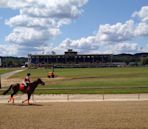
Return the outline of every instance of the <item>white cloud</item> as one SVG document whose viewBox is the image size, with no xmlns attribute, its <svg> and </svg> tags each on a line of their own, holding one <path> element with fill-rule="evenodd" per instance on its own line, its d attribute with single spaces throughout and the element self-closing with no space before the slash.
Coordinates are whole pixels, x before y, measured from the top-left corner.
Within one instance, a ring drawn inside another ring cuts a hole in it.
<svg viewBox="0 0 148 129">
<path fill-rule="evenodd" d="M 134 12 L 132 16 L 135 17 L 141 18 L 139 19 L 143 22 L 147 22 L 146 21 L 148 22 L 148 6 L 143 6 L 145 7 L 142 7 L 140 11 L 138 11 Z"/>
<path fill-rule="evenodd" d="M 113 43 L 112 41 L 108 42 L 108 44 L 105 42 L 100 42 L 102 41 L 98 42 L 95 38 L 97 37 L 93 36 L 95 37 L 92 36 L 92 37 L 81 38 L 80 40 L 73 40 L 67 39 L 62 42 L 59 46 L 54 49 L 54 50 L 59 52 L 62 53 L 66 50 L 71 48 L 72 49 L 73 49 L 81 53 L 85 53 L 84 54 L 88 53 L 92 53 L 96 54 L 97 53 L 102 54 L 111 53 L 109 54 L 113 53 L 115 54 L 124 53 L 133 53 L 140 52 L 140 48 L 138 44 L 139 43 L 125 42 L 119 42 Z"/>
<path fill-rule="evenodd" d="M 13 31 L 5 38 L 7 43 L 11 44 L 15 44 L 19 45 L 22 49 L 26 50 L 26 54 L 29 52 L 35 51 L 39 51 L 38 47 L 43 48 L 45 47 L 43 46 L 50 46 L 50 40 L 58 35 L 62 33 L 60 30 L 63 25 L 70 24 L 72 20 L 77 18 L 82 12 L 82 8 L 87 2 L 87 0 L 64 0 L 62 1 L 56 0 L 8 0 L 2 0 L 0 3 L 0 7 L 10 8 L 15 9 L 19 9 L 20 14 L 16 16 L 12 17 L 8 20 L 5 21 L 5 24 L 8 25 L 13 28 Z M 28 47 L 28 46 L 32 46 L 32 50 Z"/>
<path fill-rule="evenodd" d="M 24 7 L 28 5 L 28 3 L 26 3 L 26 0 L 18 0 L 20 1 L 16 0 L 1 0 L 0 3 L 0 7 L 3 8 L 12 8 L 13 9 L 20 8 Z"/>
<path fill-rule="evenodd" d="M 74 18 L 78 16 L 82 12 L 81 7 L 85 4 L 86 4 L 88 0 L 61 0 L 63 1 L 55 0 L 1 0 L 0 3 L 0 7 L 7 8 L 14 8 L 20 9 L 20 11 L 21 15 L 25 14 L 26 15 L 36 17 L 48 17 L 46 18 L 52 17 L 56 17 L 62 18 L 60 17 Z"/>
<path fill-rule="evenodd" d="M 73 40 L 67 39 L 62 42 L 61 43 L 55 50 L 60 51 L 60 52 L 70 48 L 78 51 L 82 53 L 116 53 L 129 52 L 133 53 L 138 51 L 138 44 L 129 42 L 130 41 L 135 37 L 135 30 L 136 28 L 133 20 L 129 20 L 123 24 L 122 23 L 118 23 L 114 25 L 104 24 L 106 25 L 100 25 L 97 33 L 93 36 L 84 37 L 80 39 L 76 40 Z"/>
<path fill-rule="evenodd" d="M 139 37 L 144 37 L 142 36 L 148 37 L 148 6 L 144 6 L 146 7 L 142 7 L 140 11 L 134 12 L 132 16 L 139 19 L 138 22 L 135 20 L 130 19 L 124 23 L 118 23 L 111 25 L 110 24 L 100 25 L 98 31 L 95 36 L 90 36 L 76 40 L 72 40 L 68 39 L 69 40 L 64 40 L 57 48 L 57 50 L 64 50 L 70 48 L 72 48 L 78 50 L 83 53 L 87 53 L 91 51 L 93 53 L 124 53 L 122 52 L 133 53 L 140 52 L 140 45 L 137 44 L 139 43 L 132 43 L 132 40 Z"/>
<path fill-rule="evenodd" d="M 10 19 L 5 21 L 6 24 L 12 27 L 17 27 L 21 26 L 22 27 L 39 28 L 43 29 L 48 28 L 59 28 L 63 25 L 68 24 L 70 24 L 71 20 L 69 19 L 64 18 L 60 19 L 48 18 L 36 17 L 32 17 L 25 15 L 18 15 L 14 17 L 13 17 Z"/>
<path fill-rule="evenodd" d="M 137 11 L 133 13 L 133 17 L 138 18 L 140 22 L 137 24 L 135 31 L 135 36 L 148 36 L 148 6 L 143 6 L 145 7 L 142 7 L 140 11 Z"/>
<path fill-rule="evenodd" d="M 144 52 L 148 52 L 148 42 L 144 48 L 142 48 L 143 53 Z"/>
<path fill-rule="evenodd" d="M 46 29 L 42 30 L 44 29 L 39 30 L 41 29 L 31 28 L 22 27 L 18 27 L 14 29 L 13 32 L 6 37 L 6 41 L 10 43 L 22 45 L 20 46 L 26 46 L 31 45 L 32 47 L 37 46 L 45 45 L 45 42 L 49 40 L 52 36 L 57 34 L 58 32 L 59 34 L 58 30 L 54 29 Z"/>
<path fill-rule="evenodd" d="M 100 41 L 107 42 L 117 42 L 126 41 L 132 39 L 134 35 L 133 30 L 134 32 L 134 21 L 132 20 L 127 21 L 126 23 L 122 24 L 123 23 L 118 23 L 114 25 L 104 24 L 106 25 L 100 25 L 97 35 L 97 39 L 100 43 Z"/>
<path fill-rule="evenodd" d="M 6 44 L 1 44 L 0 47 L 0 55 L 3 56 L 7 56 L 5 55 L 10 56 L 15 55 L 19 49 L 19 46 L 18 45 Z"/>
<path fill-rule="evenodd" d="M 135 30 L 135 36 L 144 36 L 148 37 L 148 23 L 147 23 L 142 22 L 138 24 Z"/>
<path fill-rule="evenodd" d="M 130 43 L 122 42 L 124 43 L 120 43 L 113 45 L 112 44 L 110 51 L 111 49 L 111 53 L 118 53 L 116 54 L 123 53 L 134 53 L 139 52 L 139 47 L 137 43 Z"/>
<path fill-rule="evenodd" d="M 90 49 L 91 51 L 97 48 L 98 46 L 98 44 L 96 44 L 96 41 L 94 36 L 89 36 L 91 37 L 85 37 L 87 38 L 84 37 L 78 40 L 73 40 L 67 39 L 62 42 L 56 49 L 59 49 L 57 50 L 62 49 L 64 51 L 67 49 L 71 48 L 78 51 L 84 52 L 88 52 Z"/>
<path fill-rule="evenodd" d="M 85 53 L 110 53 L 135 52 L 139 51 L 138 43 L 132 43 L 132 40 L 138 37 L 148 36 L 148 6 L 144 6 L 140 10 L 133 13 L 131 18 L 123 23 L 117 23 L 112 25 L 110 24 L 100 25 L 98 31 L 95 35 L 91 35 L 87 37 L 83 37 L 76 40 L 66 39 L 60 43 L 57 47 L 53 48 L 50 42 L 52 38 L 57 36 L 62 33 L 60 28 L 64 25 L 71 24 L 72 20 L 77 18 L 83 12 L 82 8 L 87 2 L 87 0 L 61 0 L 63 1 L 55 0 L 0 0 L 0 7 L 4 7 L 8 8 L 19 9 L 20 13 L 19 15 L 12 17 L 8 20 L 6 20 L 6 24 L 13 28 L 13 31 L 6 37 L 6 41 L 13 46 L 17 45 L 18 50 L 16 50 L 16 53 L 23 54 L 32 52 L 33 53 L 37 53 L 41 51 L 47 52 L 51 49 L 57 51 L 57 53 L 63 52 L 67 49 L 71 48 L 80 52 Z M 138 21 L 134 19 L 138 17 Z"/>
</svg>

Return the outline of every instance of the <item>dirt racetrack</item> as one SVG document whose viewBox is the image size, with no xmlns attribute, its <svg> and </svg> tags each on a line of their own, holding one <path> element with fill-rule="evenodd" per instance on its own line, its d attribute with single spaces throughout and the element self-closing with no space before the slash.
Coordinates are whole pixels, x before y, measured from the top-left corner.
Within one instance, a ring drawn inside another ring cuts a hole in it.
<svg viewBox="0 0 148 129">
<path fill-rule="evenodd" d="M 29 105 L 30 106 L 19 104 L 14 105 L 8 104 L 0 104 L 0 129 L 148 129 L 148 101 L 136 101 L 134 102 L 76 102 L 70 103 L 72 102 L 48 103 L 41 103 Z"/>
</svg>

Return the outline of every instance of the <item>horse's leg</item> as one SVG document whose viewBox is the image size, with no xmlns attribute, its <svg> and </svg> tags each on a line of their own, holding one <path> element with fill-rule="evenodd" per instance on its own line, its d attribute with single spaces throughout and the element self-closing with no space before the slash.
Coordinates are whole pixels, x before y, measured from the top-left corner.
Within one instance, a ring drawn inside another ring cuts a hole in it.
<svg viewBox="0 0 148 129">
<path fill-rule="evenodd" d="M 28 106 L 30 104 L 29 99 L 30 101 L 31 94 L 28 94 Z"/>
<path fill-rule="evenodd" d="M 12 98 L 11 95 L 8 101 L 8 103 L 11 102 Z"/>
<path fill-rule="evenodd" d="M 26 102 L 27 100 L 28 102 L 28 99 L 24 99 L 26 100 L 22 101 L 22 104 Z"/>
<path fill-rule="evenodd" d="M 14 92 L 13 92 L 10 97 L 8 101 L 8 103 L 11 102 L 12 99 L 14 103 L 14 97 L 13 99 Z"/>
<path fill-rule="evenodd" d="M 22 105 L 23 104 L 29 99 L 24 99 L 26 100 L 22 101 Z M 28 94 L 27 93 L 27 95 L 28 95 Z"/>
<path fill-rule="evenodd" d="M 9 98 L 8 103 L 11 102 L 11 99 L 13 104 L 14 104 L 14 100 L 13 96 L 18 92 L 18 89 L 13 88 L 13 93 L 11 95 L 10 100 Z"/>
<path fill-rule="evenodd" d="M 29 97 L 25 100 L 21 102 L 24 103 L 27 101 L 28 105 L 30 104 L 29 99 L 30 101 L 31 94 L 27 94 L 28 96 Z"/>
<path fill-rule="evenodd" d="M 14 100 L 13 95 L 16 93 L 12 93 L 8 101 L 8 103 L 11 102 L 11 99 L 13 104 L 14 104 Z"/>
<path fill-rule="evenodd" d="M 23 104 L 29 99 L 25 99 L 27 100 L 22 101 L 22 105 Z"/>
</svg>

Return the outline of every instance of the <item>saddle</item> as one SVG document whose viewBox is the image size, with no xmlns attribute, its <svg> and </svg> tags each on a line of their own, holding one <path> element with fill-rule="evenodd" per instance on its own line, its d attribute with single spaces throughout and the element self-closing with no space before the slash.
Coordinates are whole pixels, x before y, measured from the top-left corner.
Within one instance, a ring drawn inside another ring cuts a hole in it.
<svg viewBox="0 0 148 129">
<path fill-rule="evenodd" d="M 25 85 L 22 83 L 20 83 L 20 90 L 23 91 L 25 90 Z"/>
<path fill-rule="evenodd" d="M 26 86 L 28 87 L 26 88 L 24 83 L 20 83 L 20 90 L 23 91 L 30 91 L 30 86 Z"/>
</svg>

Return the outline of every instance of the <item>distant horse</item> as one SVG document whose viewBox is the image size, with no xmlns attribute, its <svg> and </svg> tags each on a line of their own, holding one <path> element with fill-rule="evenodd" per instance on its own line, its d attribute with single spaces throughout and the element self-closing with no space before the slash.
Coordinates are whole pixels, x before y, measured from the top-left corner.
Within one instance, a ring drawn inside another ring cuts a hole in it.
<svg viewBox="0 0 148 129">
<path fill-rule="evenodd" d="M 39 84 L 44 85 L 46 84 L 39 78 L 38 79 L 31 83 L 29 85 L 27 88 L 27 89 L 22 90 L 19 83 L 14 84 L 10 85 L 10 87 L 2 94 L 5 95 L 12 89 L 13 90 L 13 94 L 12 92 L 10 99 L 9 97 L 8 103 L 12 101 L 11 100 L 13 100 L 12 102 L 13 102 L 14 105 L 14 99 L 13 97 L 18 91 L 22 91 L 23 93 L 27 93 L 28 97 L 26 100 L 22 101 L 22 103 L 26 102 L 27 100 L 28 104 L 30 104 L 29 101 L 32 94 L 35 90 L 36 88 Z"/>
</svg>

